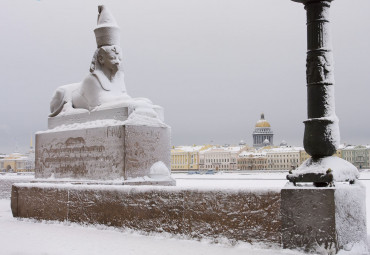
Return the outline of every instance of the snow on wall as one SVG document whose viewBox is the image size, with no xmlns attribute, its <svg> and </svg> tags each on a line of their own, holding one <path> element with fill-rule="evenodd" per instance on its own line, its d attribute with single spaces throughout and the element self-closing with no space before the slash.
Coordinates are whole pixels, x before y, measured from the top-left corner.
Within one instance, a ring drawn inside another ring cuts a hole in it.
<svg viewBox="0 0 370 255">
<path fill-rule="evenodd" d="M 307 184 L 297 187 L 289 183 L 282 189 L 281 196 L 282 238 L 284 248 L 301 248 L 307 251 L 315 252 L 321 254 L 335 254 L 340 250 L 349 254 L 353 255 L 358 254 L 368 254 L 357 251 L 367 251 L 366 242 L 366 212 L 365 205 L 366 201 L 365 197 L 366 195 L 365 188 L 358 182 L 352 185 L 347 183 L 337 182 L 334 187 L 323 187 L 319 188 L 315 187 L 311 184 Z"/>
<path fill-rule="evenodd" d="M 338 248 L 350 251 L 355 247 L 358 249 L 362 246 L 362 250 L 366 250 L 367 236 L 366 229 L 366 201 L 364 197 L 366 193 L 365 187 L 359 182 L 354 185 L 350 185 L 346 184 L 336 185 L 335 200 L 336 212 L 335 216 L 338 239 L 338 243 L 342 246 Z"/>
<path fill-rule="evenodd" d="M 238 241 L 275 243 L 280 244 L 281 223 L 280 218 L 280 189 L 223 189 L 209 188 L 195 189 L 189 188 L 140 186 L 142 187 L 110 185 L 70 185 L 34 183 L 30 184 L 17 184 L 13 186 L 12 205 L 13 216 L 26 217 L 42 220 L 53 220 L 89 223 L 120 227 L 149 232 L 165 232 L 183 235 L 198 239 L 205 238 L 221 239 L 225 238 Z"/>
<path fill-rule="evenodd" d="M 21 183 L 28 182 L 32 180 L 34 180 L 34 176 L 21 176 L 13 175 L 15 176 L 11 176 L 11 178 L 8 176 L 0 176 L 0 199 L 9 199 L 11 195 L 10 192 L 11 189 L 13 184 L 16 183 Z"/>
</svg>

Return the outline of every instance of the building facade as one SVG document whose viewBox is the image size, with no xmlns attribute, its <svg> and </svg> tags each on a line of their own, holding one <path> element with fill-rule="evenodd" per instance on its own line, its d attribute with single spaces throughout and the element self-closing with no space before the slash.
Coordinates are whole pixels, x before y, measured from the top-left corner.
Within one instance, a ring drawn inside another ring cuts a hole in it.
<svg viewBox="0 0 370 255">
<path fill-rule="evenodd" d="M 370 146 L 358 145 L 360 146 L 348 146 L 343 149 L 342 150 L 342 157 L 343 159 L 348 161 L 358 168 L 359 169 L 368 169 L 370 168 L 370 164 L 369 160 L 370 156 Z"/>
<path fill-rule="evenodd" d="M 199 152 L 203 150 L 205 150 L 211 147 L 211 145 L 199 146 L 194 146 L 181 146 L 175 147 L 171 149 L 171 171 L 176 171 L 199 170 Z"/>
<path fill-rule="evenodd" d="M 301 163 L 300 158 L 300 151 L 304 148 L 296 147 L 278 147 L 276 148 L 272 148 L 265 151 L 266 152 L 267 160 L 267 165 L 266 169 L 269 170 L 293 170 L 297 168 Z"/>
<path fill-rule="evenodd" d="M 238 166 L 238 156 L 242 150 L 248 149 L 247 147 L 237 146 L 223 147 L 219 146 L 215 146 L 200 152 L 200 170 L 213 170 L 218 171 L 237 170 Z"/>
<path fill-rule="evenodd" d="M 6 156 L 0 158 L 0 168 L 1 172 L 34 172 L 34 157 L 31 156 L 33 155 L 25 155 L 18 153 L 11 153 L 13 154 L 5 155 Z"/>
<path fill-rule="evenodd" d="M 302 163 L 306 160 L 312 157 L 303 149 L 305 148 L 301 148 L 300 155 L 300 162 Z M 332 156 L 336 156 L 340 158 L 343 158 L 342 153 L 343 148 L 345 148 L 345 145 L 341 144 L 334 155 Z"/>
<path fill-rule="evenodd" d="M 265 120 L 263 112 L 261 115 L 261 119 L 256 123 L 255 128 L 252 135 L 253 137 L 253 147 L 256 148 L 261 148 L 267 146 L 273 146 L 273 135 L 274 135 L 269 122 Z"/>
<path fill-rule="evenodd" d="M 262 170 L 267 168 L 267 156 L 265 152 L 256 152 L 244 151 L 238 155 L 238 167 L 236 167 L 240 170 Z"/>
</svg>

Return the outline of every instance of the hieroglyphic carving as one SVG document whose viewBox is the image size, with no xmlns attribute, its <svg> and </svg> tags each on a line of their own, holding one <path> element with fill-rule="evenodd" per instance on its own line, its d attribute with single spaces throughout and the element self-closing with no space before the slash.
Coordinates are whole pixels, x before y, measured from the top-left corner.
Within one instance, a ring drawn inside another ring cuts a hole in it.
<svg viewBox="0 0 370 255">
<path fill-rule="evenodd" d="M 53 176 L 56 178 L 80 178 L 98 180 L 104 179 L 131 178 L 149 176 L 151 166 L 156 162 L 161 161 L 170 169 L 170 128 L 142 126 L 113 126 L 58 132 L 38 134 L 36 148 L 36 178 L 46 178 Z"/>
<path fill-rule="evenodd" d="M 332 66 L 330 62 L 328 57 L 324 54 L 320 55 L 314 55 L 312 54 L 307 56 L 306 70 L 307 84 L 323 82 L 332 83 Z"/>
<path fill-rule="evenodd" d="M 77 130 L 65 132 L 39 134 L 38 141 L 36 148 L 36 176 L 44 178 L 52 176 L 59 178 L 76 178 L 99 179 L 111 179 L 123 177 L 124 161 L 124 157 L 123 153 L 124 149 L 123 126 L 117 126 L 113 127 L 105 127 L 94 129 L 89 129 L 87 132 L 83 130 Z"/>
<path fill-rule="evenodd" d="M 141 126 L 131 126 L 127 125 L 125 129 L 125 178 L 133 178 L 141 176 L 149 175 L 149 170 L 154 163 L 161 161 L 170 169 L 170 128 L 151 127 Z"/>
</svg>

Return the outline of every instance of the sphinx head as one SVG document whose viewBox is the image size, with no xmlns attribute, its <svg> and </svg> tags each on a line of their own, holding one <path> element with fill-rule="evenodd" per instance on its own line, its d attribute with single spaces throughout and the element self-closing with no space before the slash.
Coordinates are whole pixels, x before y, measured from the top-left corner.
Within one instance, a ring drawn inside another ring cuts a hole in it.
<svg viewBox="0 0 370 255">
<path fill-rule="evenodd" d="M 97 49 L 94 55 L 90 69 L 92 73 L 96 70 L 101 70 L 106 73 L 108 71 L 111 75 L 115 75 L 118 71 L 120 71 L 122 59 L 122 51 L 120 47 L 116 45 L 112 45 L 114 46 L 104 46 Z"/>
<path fill-rule="evenodd" d="M 114 46 L 104 46 L 100 48 L 99 47 L 97 59 L 102 69 L 106 69 L 112 73 L 116 73 L 120 68 L 121 63 L 122 59 L 122 53 L 120 47 L 118 46 L 112 45 Z"/>
</svg>

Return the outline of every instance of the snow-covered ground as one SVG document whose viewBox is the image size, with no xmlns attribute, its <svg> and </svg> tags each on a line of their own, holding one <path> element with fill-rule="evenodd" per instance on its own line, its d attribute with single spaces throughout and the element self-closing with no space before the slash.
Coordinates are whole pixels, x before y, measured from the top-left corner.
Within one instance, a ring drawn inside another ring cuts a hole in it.
<svg viewBox="0 0 370 255">
<path fill-rule="evenodd" d="M 240 243 L 232 246 L 226 242 L 217 244 L 213 243 L 209 240 L 196 241 L 192 240 L 187 240 L 182 237 L 165 234 L 158 234 L 150 235 L 111 227 L 73 224 L 66 222 L 38 222 L 28 219 L 19 220 L 12 217 L 9 199 L 0 199 L 0 254 L 28 255 L 39 254 L 128 254 L 179 254 L 210 254 L 214 255 L 229 254 L 251 254 L 255 255 L 280 254 L 304 254 L 297 251 L 283 250 L 278 247 L 270 247 Z M 267 173 L 261 174 L 249 173 L 247 174 L 188 175 L 184 174 L 174 174 L 178 186 L 187 187 L 196 187 L 200 186 L 234 188 L 238 187 L 275 188 L 284 186 L 286 173 Z M 362 181 L 367 187 L 367 205 L 370 206 L 370 170 L 361 174 Z M 20 177 L 13 175 L 0 176 L 0 180 L 23 181 L 32 179 L 32 177 Z M 370 233 L 370 215 L 368 211 L 368 233 Z"/>
<path fill-rule="evenodd" d="M 166 235 L 159 235 L 146 236 L 135 232 L 121 231 L 117 229 L 100 226 L 82 226 L 75 224 L 62 223 L 36 222 L 29 220 L 20 220 L 14 219 L 11 215 L 9 200 L 0 200 L 0 254 L 8 255 L 12 254 L 23 255 L 56 254 L 81 255 L 108 254 L 112 255 L 117 254 L 133 255 L 148 254 L 168 255 L 177 254 L 190 254 L 194 255 L 207 254 L 218 255 L 227 254 L 231 255 L 244 254 L 266 255 L 271 254 L 300 254 L 300 253 L 278 249 L 263 249 L 247 244 L 242 244 L 234 246 L 223 244 L 215 244 L 205 241 L 200 242 L 173 237 Z"/>
</svg>

